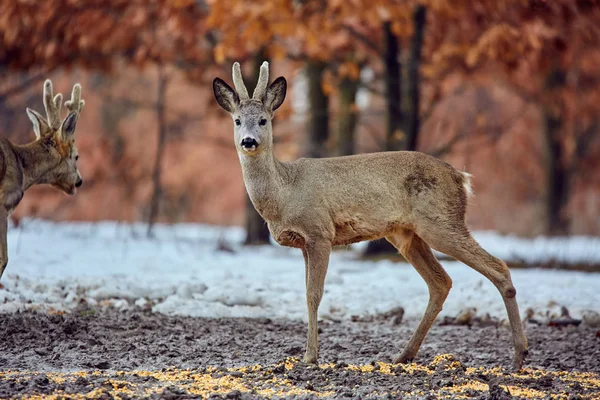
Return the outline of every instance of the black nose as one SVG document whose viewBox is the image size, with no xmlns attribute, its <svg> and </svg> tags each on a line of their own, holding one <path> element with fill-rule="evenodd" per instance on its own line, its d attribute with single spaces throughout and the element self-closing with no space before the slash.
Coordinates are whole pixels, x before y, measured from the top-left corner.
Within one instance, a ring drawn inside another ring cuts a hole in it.
<svg viewBox="0 0 600 400">
<path fill-rule="evenodd" d="M 247 148 L 258 147 L 258 142 L 253 138 L 245 138 L 241 140 L 241 145 L 243 148 Z"/>
<path fill-rule="evenodd" d="M 82 178 L 78 179 L 75 185 L 76 187 L 80 187 L 83 183 L 82 179 L 80 179 Z"/>
</svg>

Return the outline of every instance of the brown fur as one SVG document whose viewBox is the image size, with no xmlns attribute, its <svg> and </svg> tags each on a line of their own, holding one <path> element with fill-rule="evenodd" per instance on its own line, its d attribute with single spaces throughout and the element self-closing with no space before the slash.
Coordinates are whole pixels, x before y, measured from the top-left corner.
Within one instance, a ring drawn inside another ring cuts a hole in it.
<svg viewBox="0 0 600 400">
<path fill-rule="evenodd" d="M 264 93 L 253 97 L 268 99 L 261 104 L 249 98 L 237 62 L 233 69 L 237 93 L 217 77 L 213 83 L 216 100 L 233 117 L 235 143 L 239 154 L 245 185 L 253 204 L 266 221 L 275 240 L 282 245 L 301 248 L 305 259 L 308 318 L 308 340 L 304 361 L 315 363 L 318 357 L 317 310 L 322 297 L 331 246 L 386 237 L 417 270 L 429 286 L 430 300 L 422 320 L 403 352 L 394 358 L 394 362 L 404 362 L 413 359 L 442 306 L 453 283 L 433 254 L 431 248 L 444 252 L 479 271 L 497 286 L 505 302 L 511 325 L 515 350 L 515 367 L 520 368 L 527 350 L 527 342 L 522 330 L 514 288 L 506 264 L 484 251 L 471 236 L 465 223 L 467 198 L 471 191 L 469 174 L 458 171 L 447 163 L 418 152 L 386 152 L 317 159 L 301 159 L 290 162 L 280 162 L 274 157 L 271 119 L 274 111 L 283 101 L 286 89 L 285 80 L 279 77 Z M 264 82 L 268 73 L 266 62 L 261 69 L 259 81 Z M 259 145 L 246 147 L 247 140 L 253 140 Z M 268 121 L 264 126 L 257 122 L 263 119 Z"/>
<path fill-rule="evenodd" d="M 27 109 L 27 113 L 32 122 L 37 139 L 30 143 L 23 145 L 16 145 L 1 137 L 0 139 L 0 279 L 5 269 L 8 261 L 7 250 L 7 219 L 10 214 L 17 206 L 28 188 L 36 184 L 49 184 L 69 194 L 75 194 L 76 188 L 81 185 L 82 180 L 76 165 L 77 151 L 73 137 L 76 121 L 85 102 L 80 98 L 81 90 L 79 85 L 74 86 L 71 100 L 65 103 L 70 113 L 61 123 L 60 114 L 62 95 L 53 96 L 51 83 L 48 79 L 44 84 L 44 104 L 47 115 L 46 119 L 33 110 Z"/>
</svg>

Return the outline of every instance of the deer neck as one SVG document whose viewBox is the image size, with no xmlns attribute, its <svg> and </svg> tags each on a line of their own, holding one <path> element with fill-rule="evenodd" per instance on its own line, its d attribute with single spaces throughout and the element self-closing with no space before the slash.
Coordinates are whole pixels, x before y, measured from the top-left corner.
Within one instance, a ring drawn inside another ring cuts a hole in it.
<svg viewBox="0 0 600 400">
<path fill-rule="evenodd" d="M 57 166 L 57 160 L 51 156 L 51 151 L 50 144 L 44 142 L 44 138 L 24 145 L 13 145 L 13 147 L 23 174 L 22 189 L 24 191 L 33 185 L 38 184 L 48 183 L 47 178 L 48 172 Z"/>
<path fill-rule="evenodd" d="M 249 196 L 257 211 L 266 219 L 273 218 L 278 214 L 277 205 L 281 203 L 275 200 L 282 194 L 282 190 L 288 180 L 289 173 L 284 164 L 277 160 L 272 151 L 266 150 L 255 156 L 251 156 L 241 153 L 239 155 L 245 185 Z"/>
</svg>

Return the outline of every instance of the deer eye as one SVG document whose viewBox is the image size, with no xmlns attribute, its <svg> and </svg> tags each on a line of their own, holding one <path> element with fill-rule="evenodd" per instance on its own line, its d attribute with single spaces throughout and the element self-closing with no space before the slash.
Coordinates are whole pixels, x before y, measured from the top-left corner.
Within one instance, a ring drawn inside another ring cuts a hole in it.
<svg viewBox="0 0 600 400">
<path fill-rule="evenodd" d="M 241 123 L 240 119 L 235 119 L 235 123 L 238 127 L 239 125 L 240 127 Z"/>
<path fill-rule="evenodd" d="M 77 161 L 79 158 L 78 154 L 77 156 L 76 154 L 75 160 Z"/>
<path fill-rule="evenodd" d="M 262 119 L 259 121 L 259 125 L 263 126 L 266 125 L 267 121 L 266 119 Z"/>
</svg>

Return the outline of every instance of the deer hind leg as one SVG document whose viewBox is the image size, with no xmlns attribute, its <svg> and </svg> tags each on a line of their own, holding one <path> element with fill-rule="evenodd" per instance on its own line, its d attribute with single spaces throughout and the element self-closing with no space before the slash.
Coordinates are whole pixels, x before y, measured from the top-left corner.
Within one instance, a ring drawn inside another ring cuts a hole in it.
<svg viewBox="0 0 600 400">
<path fill-rule="evenodd" d="M 464 263 L 488 278 L 497 288 L 500 292 L 504 301 L 510 324 L 515 354 L 514 365 L 517 370 L 522 368 L 524 358 L 528 353 L 528 347 L 527 340 L 524 334 L 518 306 L 516 299 L 516 290 L 512 282 L 509 269 L 503 261 L 489 254 L 478 244 L 465 227 L 461 227 L 458 231 L 450 232 L 444 232 L 432 229 L 422 233 L 423 239 L 434 248 Z"/>
<path fill-rule="evenodd" d="M 318 357 L 318 308 L 322 298 L 324 289 L 324 283 L 328 267 L 329 258 L 331 250 L 331 243 L 327 241 L 319 241 L 315 242 L 307 242 L 303 251 L 305 261 L 306 295 L 308 311 L 308 334 L 306 351 L 302 362 L 309 363 L 317 363 Z"/>
<path fill-rule="evenodd" d="M 412 265 L 423 278 L 428 286 L 429 292 L 429 301 L 424 314 L 417 328 L 402 353 L 398 354 L 393 361 L 395 363 L 403 363 L 414 359 L 424 339 L 442 308 L 450 290 L 452 285 L 452 281 L 432 252 L 430 247 L 418 236 L 411 231 L 405 231 L 386 237 L 386 239 L 399 250 L 399 251 Z"/>
</svg>

